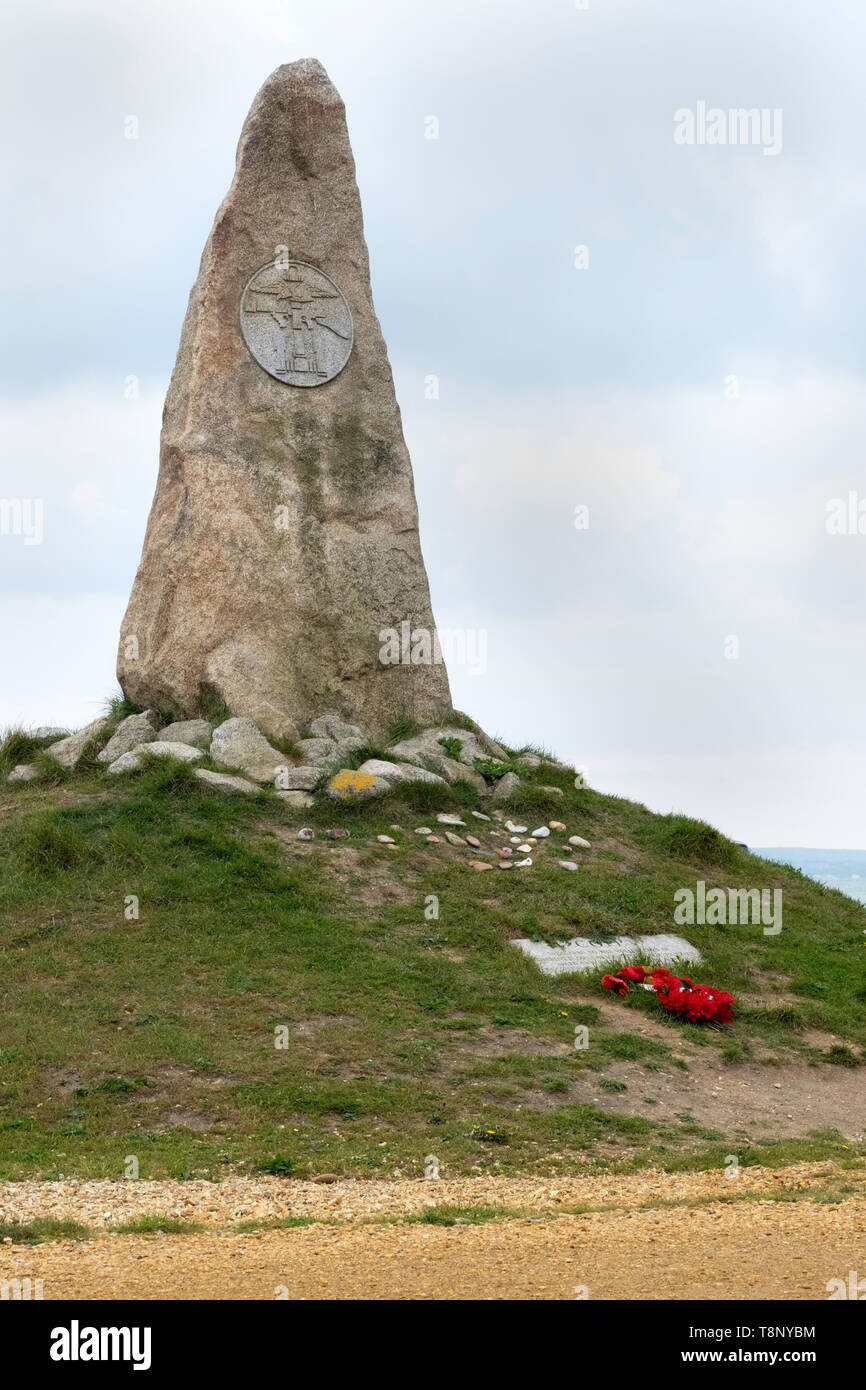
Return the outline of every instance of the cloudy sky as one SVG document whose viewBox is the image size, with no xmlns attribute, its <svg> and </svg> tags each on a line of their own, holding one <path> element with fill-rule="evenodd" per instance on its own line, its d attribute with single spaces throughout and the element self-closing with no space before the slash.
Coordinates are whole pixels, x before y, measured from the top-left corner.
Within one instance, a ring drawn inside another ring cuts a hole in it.
<svg viewBox="0 0 866 1390">
<path fill-rule="evenodd" d="M 318 56 L 346 101 L 371 254 L 374 298 L 391 354 L 416 480 L 424 548 L 439 626 L 486 633 L 486 662 L 451 666 L 455 703 L 511 742 L 540 741 L 587 768 L 591 784 L 662 810 L 685 810 L 750 843 L 866 848 L 863 601 L 866 534 L 828 532 L 828 503 L 866 494 L 864 423 L 862 67 L 866 14 L 860 0 L 729 0 L 717 5 L 680 0 L 329 0 L 15 0 L 2 19 L 3 257 L 0 498 L 43 502 L 42 543 L 8 509 L 0 537 L 1 723 L 84 723 L 113 691 L 116 638 L 137 561 L 156 474 L 160 413 L 189 293 L 212 218 L 230 182 L 238 130 L 259 85 L 280 62 Z M 700 105 L 772 112 L 774 142 L 678 144 L 675 114 Z"/>
</svg>

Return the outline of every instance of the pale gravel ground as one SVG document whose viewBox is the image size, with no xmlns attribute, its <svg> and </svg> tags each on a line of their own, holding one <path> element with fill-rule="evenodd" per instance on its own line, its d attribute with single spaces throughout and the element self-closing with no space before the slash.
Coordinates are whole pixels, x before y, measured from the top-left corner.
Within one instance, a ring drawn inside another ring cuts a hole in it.
<svg viewBox="0 0 866 1390">
<path fill-rule="evenodd" d="M 211 1227 L 231 1226 L 239 1222 L 295 1215 L 342 1221 L 410 1214 L 431 1205 L 494 1206 L 542 1211 L 579 1205 L 611 1205 L 623 1210 L 661 1201 L 687 1202 L 694 1198 L 820 1185 L 826 1178 L 843 1174 L 834 1162 L 824 1160 L 782 1168 L 756 1167 L 742 1169 L 736 1181 L 726 1177 L 724 1171 L 667 1174 L 653 1169 L 630 1175 L 595 1175 L 548 1178 L 529 1176 L 508 1177 L 486 1176 L 432 1180 L 346 1180 L 329 1184 L 271 1177 L 227 1179 L 221 1182 L 164 1180 L 36 1181 L 0 1183 L 0 1221 L 28 1221 L 38 1218 L 71 1219 L 101 1230 L 146 1213 L 164 1213 Z M 844 1179 L 853 1185 L 863 1182 L 863 1168 L 844 1172 Z"/>
<path fill-rule="evenodd" d="M 866 1200 L 861 1196 L 833 1205 L 802 1200 L 792 1204 L 759 1200 L 699 1208 L 626 1209 L 546 1220 L 509 1219 L 482 1225 L 444 1228 L 416 1225 L 314 1225 L 292 1230 L 140 1237 L 108 1235 L 87 1241 L 63 1241 L 31 1248 L 0 1246 L 0 1278 L 42 1278 L 44 1299 L 210 1300 L 533 1300 L 537 1301 L 731 1299 L 826 1300 L 829 1279 L 847 1279 L 849 1270 L 863 1270 L 866 1253 Z M 641 1195 L 636 1183 L 630 1197 Z"/>
</svg>

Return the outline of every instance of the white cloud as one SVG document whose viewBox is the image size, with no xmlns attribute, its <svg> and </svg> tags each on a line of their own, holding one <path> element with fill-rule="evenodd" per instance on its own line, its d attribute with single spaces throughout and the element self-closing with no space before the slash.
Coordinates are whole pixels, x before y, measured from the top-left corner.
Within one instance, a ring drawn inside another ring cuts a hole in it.
<svg viewBox="0 0 866 1390">
<path fill-rule="evenodd" d="M 44 511 L 44 543 L 25 552 L 11 537 L 0 537 L 5 589 L 16 587 L 30 593 L 117 592 L 134 575 L 156 477 L 163 388 L 151 387 L 134 400 L 125 400 L 121 382 L 107 384 L 88 380 L 44 389 L 33 395 L 0 399 L 0 496 L 42 499 Z"/>
</svg>

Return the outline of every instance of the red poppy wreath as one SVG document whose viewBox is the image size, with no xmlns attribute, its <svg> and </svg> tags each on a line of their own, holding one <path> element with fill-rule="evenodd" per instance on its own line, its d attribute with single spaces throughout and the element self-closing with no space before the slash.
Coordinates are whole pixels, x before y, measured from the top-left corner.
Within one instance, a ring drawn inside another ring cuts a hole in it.
<svg viewBox="0 0 866 1390">
<path fill-rule="evenodd" d="M 673 975 L 665 967 L 656 967 L 650 974 L 651 985 L 661 1006 L 666 1010 L 692 1023 L 711 1022 L 726 1025 L 733 1019 L 734 996 L 708 985 L 695 985 L 690 978 Z M 603 987 L 621 996 L 629 992 L 630 982 L 643 984 L 648 974 L 644 966 L 624 966 L 615 975 L 607 974 L 602 979 Z"/>
</svg>

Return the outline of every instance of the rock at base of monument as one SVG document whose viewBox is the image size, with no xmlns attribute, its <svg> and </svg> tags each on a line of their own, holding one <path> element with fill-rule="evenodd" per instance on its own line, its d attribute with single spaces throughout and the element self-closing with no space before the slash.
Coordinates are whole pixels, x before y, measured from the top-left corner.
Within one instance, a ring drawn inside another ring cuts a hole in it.
<svg viewBox="0 0 866 1390">
<path fill-rule="evenodd" d="M 133 714 L 122 720 L 103 750 L 98 753 L 97 760 L 102 763 L 111 764 L 128 752 L 156 738 L 160 720 L 154 710 L 147 710 L 141 713 Z"/>
<path fill-rule="evenodd" d="M 460 745 L 456 760 L 473 770 L 475 759 L 489 756 L 486 749 L 474 733 L 459 727 L 435 727 L 423 731 L 417 735 L 394 744 L 387 749 L 388 753 L 401 760 L 417 763 L 424 761 L 436 762 L 451 757 L 455 742 Z M 451 749 L 441 742 L 446 739 Z"/>
<path fill-rule="evenodd" d="M 277 790 L 276 795 L 285 805 L 299 809 L 308 808 L 314 805 L 314 797 L 305 791 L 299 790 Z"/>
<path fill-rule="evenodd" d="M 13 783 L 18 782 L 26 782 L 34 780 L 38 775 L 38 770 L 34 765 L 20 764 L 15 766 L 8 776 L 6 780 Z"/>
<path fill-rule="evenodd" d="M 356 746 L 361 746 L 367 741 L 367 737 L 359 726 L 347 723 L 336 714 L 326 714 L 313 720 L 310 726 L 310 732 L 313 737 L 321 739 L 327 739 L 339 744 L 345 744 L 354 740 L 358 741 Z"/>
<path fill-rule="evenodd" d="M 259 783 L 274 783 L 279 769 L 286 766 L 286 756 L 271 746 L 253 721 L 247 717 L 234 717 L 224 722 L 214 730 L 210 748 L 211 758 L 220 766 L 238 769 L 248 777 Z"/>
<path fill-rule="evenodd" d="M 491 799 L 495 801 L 500 801 L 505 800 L 509 797 L 521 786 L 520 779 L 516 773 L 507 773 L 497 781 L 491 793 Z"/>
<path fill-rule="evenodd" d="M 159 731 L 160 741 L 182 743 L 201 748 L 206 751 L 210 745 L 213 733 L 213 726 L 207 721 L 203 719 L 191 719 L 172 723 Z"/>
<path fill-rule="evenodd" d="M 209 788 L 231 795 L 259 795 L 260 788 L 253 783 L 241 777 L 223 773 L 219 773 L 206 769 L 196 768 L 193 775 Z"/>
<path fill-rule="evenodd" d="M 144 766 L 149 757 L 171 757 L 187 763 L 200 760 L 204 755 L 202 750 L 185 744 L 174 742 L 151 741 L 139 745 L 123 754 L 109 766 L 108 771 L 114 774 L 138 770 Z"/>
<path fill-rule="evenodd" d="M 46 752 L 68 770 L 74 770 L 88 746 L 101 735 L 107 724 L 107 718 L 101 717 L 69 736 L 49 746 Z"/>
<path fill-rule="evenodd" d="M 304 765 L 294 765 L 283 762 L 276 770 L 274 785 L 278 791 L 308 792 L 314 790 L 322 775 L 321 769 Z"/>
<path fill-rule="evenodd" d="M 447 785 L 447 779 L 422 767 L 406 763 L 399 764 L 401 772 L 401 780 L 406 783 L 419 782 L 434 784 Z"/>
<path fill-rule="evenodd" d="M 481 797 L 489 795 L 489 789 L 483 776 L 477 771 L 461 762 L 445 756 L 435 760 L 435 764 L 446 779 L 451 782 L 464 782 L 475 787 Z"/>
<path fill-rule="evenodd" d="M 298 746 L 305 764 L 322 768 L 336 761 L 339 757 L 339 749 L 337 743 L 327 738 L 307 738 L 299 740 Z"/>
<path fill-rule="evenodd" d="M 430 784 L 446 785 L 446 779 L 412 763 L 398 763 L 375 758 L 366 760 L 358 769 L 359 772 L 383 779 L 392 783 L 401 783 L 422 782 Z"/>
<path fill-rule="evenodd" d="M 327 784 L 327 794 L 330 798 L 344 802 L 359 802 L 389 792 L 393 785 L 382 778 L 351 769 L 341 769 Z"/>
<path fill-rule="evenodd" d="M 362 763 L 357 770 L 361 774 L 381 778 L 387 781 L 399 782 L 403 780 L 403 773 L 401 768 L 397 763 L 375 758 L 371 758 Z"/>
<path fill-rule="evenodd" d="M 64 738 L 69 735 L 69 730 L 65 728 L 49 726 L 40 726 L 33 730 L 32 736 L 35 740 L 44 741 L 56 741 Z"/>
</svg>

